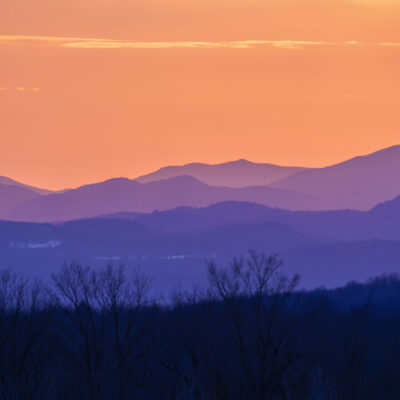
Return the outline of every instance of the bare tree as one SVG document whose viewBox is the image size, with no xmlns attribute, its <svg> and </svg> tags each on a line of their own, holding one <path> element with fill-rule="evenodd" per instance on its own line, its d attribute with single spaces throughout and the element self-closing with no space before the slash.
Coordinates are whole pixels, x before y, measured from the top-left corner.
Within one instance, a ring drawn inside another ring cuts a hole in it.
<svg viewBox="0 0 400 400">
<path fill-rule="evenodd" d="M 236 376 L 243 379 L 241 386 L 245 388 L 246 398 L 256 400 L 278 398 L 286 399 L 291 382 L 286 381 L 289 371 L 299 365 L 299 360 L 304 356 L 300 343 L 305 332 L 297 321 L 295 309 L 296 296 L 292 294 L 299 280 L 298 276 L 288 277 L 280 272 L 281 263 L 275 255 L 269 256 L 252 251 L 247 258 L 235 259 L 228 268 L 218 268 L 213 262 L 209 267 L 209 279 L 216 298 L 222 300 L 231 323 L 232 341 L 237 352 L 237 362 L 241 367 L 241 373 Z"/>
<path fill-rule="evenodd" d="M 31 285 L 28 280 L 9 270 L 0 271 L 0 399 L 43 399 L 51 392 L 50 373 L 47 363 L 39 354 L 44 351 L 41 342 L 42 338 L 40 334 L 41 324 L 43 320 L 43 291 L 39 284 Z"/>
<path fill-rule="evenodd" d="M 131 386 L 138 383 L 144 376 L 135 376 L 135 369 L 140 360 L 146 353 L 148 345 L 142 340 L 146 332 L 148 320 L 141 317 L 141 312 L 143 308 L 147 303 L 147 294 L 150 283 L 150 279 L 138 270 L 135 270 L 131 279 L 127 278 L 124 266 L 120 265 L 116 267 L 111 264 L 99 271 L 99 291 L 101 302 L 101 307 L 110 315 L 112 335 L 117 364 L 116 369 L 117 391 L 115 398 L 121 400 L 131 398 L 130 391 Z"/>
<path fill-rule="evenodd" d="M 60 273 L 53 276 L 55 288 L 54 298 L 58 307 L 65 313 L 59 323 L 59 330 L 54 338 L 54 344 L 64 359 L 64 368 L 68 370 L 73 377 L 76 385 L 72 385 L 71 390 L 76 390 L 80 398 L 87 398 L 91 400 L 99 400 L 103 398 L 104 366 L 104 344 L 106 329 L 106 311 L 102 306 L 102 298 L 99 286 L 99 276 L 90 268 L 75 263 L 63 267 Z"/>
</svg>

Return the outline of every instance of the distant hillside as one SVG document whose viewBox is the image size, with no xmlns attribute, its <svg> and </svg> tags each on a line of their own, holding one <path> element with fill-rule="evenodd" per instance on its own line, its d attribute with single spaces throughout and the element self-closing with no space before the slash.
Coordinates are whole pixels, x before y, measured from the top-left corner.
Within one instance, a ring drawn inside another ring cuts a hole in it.
<svg viewBox="0 0 400 400">
<path fill-rule="evenodd" d="M 258 248 L 267 252 L 282 251 L 320 243 L 321 241 L 296 232 L 289 228 L 279 224 L 266 222 L 255 224 L 238 224 L 220 227 L 202 232 L 189 234 L 173 234 L 156 232 L 135 221 L 125 220 L 88 219 L 75 221 L 57 225 L 0 221 L 0 254 L 9 256 L 50 257 L 58 257 L 60 261 L 71 259 L 110 259 L 117 256 L 125 259 L 147 257 L 158 259 L 172 259 L 180 256 L 208 258 L 214 256 L 223 256 L 238 255 L 246 251 L 250 248 Z"/>
<path fill-rule="evenodd" d="M 293 223 L 296 228 L 300 224 L 307 234 L 319 235 L 324 228 L 322 221 L 329 227 L 329 235 L 335 237 L 354 237 L 367 238 L 378 229 L 365 218 L 360 218 L 357 213 L 349 211 L 345 213 L 306 214 L 310 211 L 351 210 L 367 211 L 386 201 L 392 200 L 400 195 L 400 146 L 394 146 L 366 156 L 358 157 L 336 165 L 319 169 L 305 169 L 294 167 L 281 167 L 269 164 L 257 164 L 242 160 L 218 165 L 190 164 L 180 167 L 166 167 L 152 174 L 133 180 L 118 178 L 73 189 L 49 193 L 40 189 L 30 187 L 4 177 L 0 181 L 9 189 L 2 189 L 0 201 L 0 218 L 18 221 L 57 222 L 115 214 L 120 214 L 119 218 L 127 219 L 127 213 L 150 213 L 156 210 L 168 210 L 183 206 L 188 207 L 206 207 L 215 203 L 230 201 L 239 202 L 251 202 L 270 207 L 306 213 L 296 215 Z M 280 217 L 275 221 L 290 224 L 294 214 L 289 214 L 284 218 L 280 211 Z M 395 232 L 391 218 L 385 223 Z M 357 223 L 352 225 L 346 223 L 348 218 Z M 214 224 L 221 216 L 215 215 Z M 368 220 L 373 221 L 372 213 Z"/>
<path fill-rule="evenodd" d="M 392 199 L 400 194 L 400 144 L 365 156 L 357 157 L 339 164 L 324 168 L 304 170 L 271 184 L 271 187 L 305 193 L 331 200 L 331 209 L 349 208 L 367 210 L 384 201 Z"/>
<path fill-rule="evenodd" d="M 167 179 L 180 175 L 188 175 L 196 178 L 210 185 L 217 186 L 242 187 L 256 185 L 269 186 L 274 188 L 312 195 L 316 197 L 325 199 L 325 209 L 350 209 L 367 210 L 384 201 L 392 199 L 400 194 L 400 145 L 378 151 L 368 155 L 356 157 L 341 163 L 323 168 L 284 167 L 268 164 L 258 164 L 243 160 L 214 165 L 197 163 L 180 166 L 171 166 L 163 168 L 153 173 L 137 178 L 137 182 L 148 182 L 156 180 Z M 313 209 L 321 209 L 320 206 Z"/>
<path fill-rule="evenodd" d="M 0 176 L 0 184 L 16 186 L 26 188 L 24 189 L 29 189 L 40 194 L 48 194 L 52 193 L 52 191 L 35 187 L 33 186 L 27 185 L 14 180 L 4 176 Z"/>
<path fill-rule="evenodd" d="M 313 212 L 284 210 L 265 206 L 259 204 L 243 202 L 223 202 L 202 208 L 185 207 L 139 215 L 132 213 L 110 215 L 102 218 L 134 219 L 150 229 L 165 233 L 197 233 L 227 225 L 240 224 L 249 224 L 265 222 L 272 222 L 285 225 L 303 234 L 315 237 L 333 240 L 368 240 L 372 239 L 393 240 L 400 240 L 400 196 L 394 200 L 383 203 L 368 212 L 345 210 Z"/>
<path fill-rule="evenodd" d="M 166 293 L 178 284 L 188 289 L 205 281 L 206 262 L 212 260 L 217 263 L 225 263 L 233 257 L 242 255 L 252 248 L 269 253 L 277 253 L 284 262 L 283 270 L 292 273 L 298 273 L 302 276 L 301 287 L 312 288 L 320 285 L 331 287 L 346 283 L 350 280 L 361 280 L 383 273 L 400 272 L 400 241 L 367 240 L 359 241 L 325 240 L 308 236 L 282 224 L 266 222 L 227 225 L 195 233 L 175 233 L 157 232 L 136 221 L 122 220 L 93 219 L 70 222 L 58 225 L 9 222 L 0 222 L 0 265 L 19 270 L 30 276 L 47 278 L 65 262 L 77 261 L 97 266 L 110 262 L 125 263 L 130 271 L 133 267 L 139 267 L 154 279 L 154 283 L 157 289 Z"/>
<path fill-rule="evenodd" d="M 225 226 L 199 233 L 187 234 L 166 234 L 153 231 L 134 221 L 93 219 L 70 222 L 58 225 L 9 222 L 0 222 L 0 266 L 10 267 L 17 271 L 22 271 L 25 275 L 47 279 L 66 262 L 76 261 L 96 266 L 104 265 L 109 262 L 125 263 L 129 271 L 133 268 L 139 267 L 153 279 L 153 287 L 165 294 L 181 283 L 186 289 L 204 282 L 206 261 L 225 262 L 234 256 L 239 256 L 254 247 L 267 253 L 277 252 L 282 253 L 302 247 L 312 246 L 322 242 L 295 232 L 287 227 L 272 223 L 266 223 Z"/>
<path fill-rule="evenodd" d="M 211 186 L 243 187 L 254 186 L 265 186 L 275 181 L 289 176 L 297 172 L 306 169 L 299 167 L 288 167 L 262 163 L 255 163 L 245 160 L 235 161 L 214 165 L 199 163 L 193 163 L 182 166 L 170 166 L 162 168 L 155 172 L 140 177 L 134 180 L 141 183 L 146 183 L 154 181 L 168 179 L 183 175 L 189 175 Z"/>
<path fill-rule="evenodd" d="M 24 187 L 6 184 L 0 184 L 0 219 L 7 218 L 10 211 L 16 207 L 20 205 L 31 201 L 40 197 L 40 194 L 30 189 Z"/>
<path fill-rule="evenodd" d="M 189 176 L 182 176 L 164 180 L 143 184 L 123 178 L 115 179 L 100 183 L 81 187 L 64 193 L 53 194 L 34 199 L 13 209 L 8 215 L 9 219 L 13 220 L 43 222 L 64 221 L 81 218 L 87 218 L 106 214 L 129 211 L 140 212 L 151 212 L 158 209 L 162 210 L 175 208 L 181 206 L 191 206 L 202 207 L 218 202 L 229 200 L 255 202 L 273 207 L 279 207 L 289 209 L 305 209 L 326 208 L 324 202 L 314 196 L 261 186 L 242 188 L 215 187 L 207 185 Z"/>
</svg>

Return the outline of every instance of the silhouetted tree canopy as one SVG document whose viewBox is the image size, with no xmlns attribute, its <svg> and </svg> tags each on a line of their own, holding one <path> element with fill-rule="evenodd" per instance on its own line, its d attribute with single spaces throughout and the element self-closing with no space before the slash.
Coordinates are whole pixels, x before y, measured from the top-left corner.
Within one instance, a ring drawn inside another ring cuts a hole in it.
<svg viewBox="0 0 400 400">
<path fill-rule="evenodd" d="M 0 400 L 50 400 L 54 399 L 110 400 L 151 399 L 164 400 L 309 400 L 400 399 L 400 277 L 395 275 L 377 277 L 364 284 L 352 282 L 345 287 L 333 290 L 319 289 L 308 292 L 296 290 L 299 276 L 286 276 L 281 271 L 281 263 L 276 256 L 250 252 L 247 256 L 233 260 L 229 266 L 219 266 L 212 263 L 208 266 L 209 286 L 187 292 L 177 289 L 166 302 L 156 301 L 149 297 L 150 278 L 138 271 L 128 274 L 124 267 L 111 265 L 98 269 L 77 264 L 65 265 L 54 276 L 51 284 L 33 283 L 9 270 L 0 272 Z"/>
</svg>

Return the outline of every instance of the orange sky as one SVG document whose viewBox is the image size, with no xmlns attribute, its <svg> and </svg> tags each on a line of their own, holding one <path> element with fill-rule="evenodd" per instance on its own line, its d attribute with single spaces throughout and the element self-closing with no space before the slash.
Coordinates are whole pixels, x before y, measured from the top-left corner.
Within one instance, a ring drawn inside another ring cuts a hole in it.
<svg viewBox="0 0 400 400">
<path fill-rule="evenodd" d="M 101 180 L 115 176 L 133 177 L 168 164 L 181 164 L 194 161 L 215 162 L 244 158 L 256 161 L 295 165 L 322 166 L 400 142 L 400 0 L 53 0 L 0 0 L 0 173 L 27 183 L 57 189 Z"/>
</svg>

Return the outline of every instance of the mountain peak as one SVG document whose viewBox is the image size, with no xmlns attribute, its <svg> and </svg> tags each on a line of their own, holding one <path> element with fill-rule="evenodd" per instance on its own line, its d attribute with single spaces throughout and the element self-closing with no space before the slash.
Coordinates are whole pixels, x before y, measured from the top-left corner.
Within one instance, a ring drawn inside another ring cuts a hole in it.
<svg viewBox="0 0 400 400">
<path fill-rule="evenodd" d="M 232 162 L 232 163 L 239 164 L 243 164 L 247 165 L 250 164 L 255 165 L 258 163 L 255 163 L 246 159 L 245 159 L 242 158 L 237 160 Z"/>
</svg>

